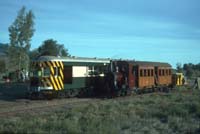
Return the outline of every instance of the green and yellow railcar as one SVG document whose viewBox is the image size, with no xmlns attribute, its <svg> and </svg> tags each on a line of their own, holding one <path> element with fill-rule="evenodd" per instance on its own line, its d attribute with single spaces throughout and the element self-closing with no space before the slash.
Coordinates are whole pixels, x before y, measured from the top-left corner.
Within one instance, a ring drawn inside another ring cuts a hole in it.
<svg viewBox="0 0 200 134">
<path fill-rule="evenodd" d="M 96 82 L 95 80 L 98 79 L 98 81 L 105 78 L 106 73 L 109 69 L 109 65 L 110 61 L 109 59 L 85 58 L 75 57 L 63 57 L 47 56 L 43 56 L 39 58 L 38 59 L 31 62 L 30 83 L 29 94 L 31 97 L 35 97 L 47 95 L 55 95 L 61 97 L 70 97 L 84 92 L 89 89 L 91 89 L 95 86 Z"/>
</svg>

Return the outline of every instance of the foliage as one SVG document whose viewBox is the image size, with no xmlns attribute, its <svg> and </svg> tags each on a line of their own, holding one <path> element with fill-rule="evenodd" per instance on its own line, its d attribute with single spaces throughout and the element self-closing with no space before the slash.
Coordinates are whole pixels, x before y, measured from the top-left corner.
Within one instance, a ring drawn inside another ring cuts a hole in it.
<svg viewBox="0 0 200 134">
<path fill-rule="evenodd" d="M 66 50 L 63 44 L 61 44 L 57 43 L 57 41 L 52 39 L 48 39 L 46 40 L 42 43 L 43 44 L 39 46 L 38 49 L 34 49 L 34 50 L 30 52 L 30 55 L 31 59 L 37 58 L 39 56 L 49 55 L 50 56 L 69 56 L 67 48 Z"/>
<path fill-rule="evenodd" d="M 167 94 L 147 94 L 118 99 L 111 99 L 103 100 L 99 102 L 94 101 L 87 104 L 83 104 L 70 108 L 66 108 L 55 111 L 49 110 L 52 112 L 40 114 L 30 114 L 21 116 L 17 116 L 10 118 L 1 119 L 0 130 L 1 133 L 86 133 L 99 134 L 103 133 L 107 134 L 123 133 L 121 134 L 130 133 L 196 133 L 200 133 L 200 102 L 199 91 L 191 91 L 187 89 L 182 90 L 178 90 Z"/>
<path fill-rule="evenodd" d="M 40 52 L 39 54 L 38 49 L 33 49 L 33 50 L 29 52 L 29 56 L 31 60 L 35 59 L 40 56 Z"/>
<path fill-rule="evenodd" d="M 189 63 L 188 64 L 184 64 L 183 66 L 183 70 L 186 72 L 186 76 L 190 78 L 193 77 L 200 77 L 200 63 L 195 65 L 196 64 Z"/>
<path fill-rule="evenodd" d="M 182 73 L 183 71 L 181 63 L 178 63 L 176 64 L 177 72 Z"/>
<path fill-rule="evenodd" d="M 6 44 L 0 43 L 0 53 L 4 55 L 1 55 L 0 60 L 0 73 L 2 74 L 6 72 L 6 64 L 7 56 L 6 56 L 8 52 L 8 44 Z"/>
<path fill-rule="evenodd" d="M 6 54 L 7 54 L 9 45 L 4 43 L 0 43 L 0 52 L 2 52 Z"/>
<path fill-rule="evenodd" d="M 6 69 L 6 65 L 5 60 L 0 59 L 0 73 L 4 73 Z"/>
<path fill-rule="evenodd" d="M 24 68 L 28 68 L 28 60 L 29 62 L 28 52 L 30 48 L 31 45 L 30 42 L 34 32 L 34 15 L 32 11 L 31 10 L 27 12 L 25 7 L 22 7 L 18 13 L 18 15 L 14 22 L 13 23 L 9 28 L 10 44 L 9 51 L 8 51 L 10 62 L 10 66 L 16 66 L 16 68 L 21 69 L 22 67 Z"/>
</svg>

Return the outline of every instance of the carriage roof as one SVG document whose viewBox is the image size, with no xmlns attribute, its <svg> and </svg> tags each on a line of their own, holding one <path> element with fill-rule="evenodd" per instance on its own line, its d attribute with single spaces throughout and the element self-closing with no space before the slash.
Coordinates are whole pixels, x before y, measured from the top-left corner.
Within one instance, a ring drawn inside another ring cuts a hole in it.
<svg viewBox="0 0 200 134">
<path fill-rule="evenodd" d="M 128 60 L 115 60 L 113 61 L 122 62 L 126 62 L 126 63 L 140 66 L 150 66 L 165 67 L 170 67 L 172 66 L 168 63 L 162 62 L 157 62 L 143 61 Z"/>
</svg>

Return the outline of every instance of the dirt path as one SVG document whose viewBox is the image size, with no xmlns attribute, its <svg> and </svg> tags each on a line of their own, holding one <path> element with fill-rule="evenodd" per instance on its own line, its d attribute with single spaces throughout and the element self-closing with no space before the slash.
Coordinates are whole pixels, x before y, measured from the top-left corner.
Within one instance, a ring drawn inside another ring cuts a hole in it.
<svg viewBox="0 0 200 134">
<path fill-rule="evenodd" d="M 59 108 L 70 108 L 73 106 L 77 105 L 81 105 L 85 103 L 91 102 L 91 99 L 89 98 L 72 98 L 68 99 L 63 99 L 45 100 L 37 100 L 31 101 L 33 100 L 27 100 L 25 99 L 19 100 L 12 102 L 0 101 L 0 117 L 4 117 L 21 114 L 31 113 L 33 114 L 37 114 L 54 110 L 56 110 Z M 94 101 L 98 101 L 98 99 L 92 99 L 92 103 Z"/>
</svg>

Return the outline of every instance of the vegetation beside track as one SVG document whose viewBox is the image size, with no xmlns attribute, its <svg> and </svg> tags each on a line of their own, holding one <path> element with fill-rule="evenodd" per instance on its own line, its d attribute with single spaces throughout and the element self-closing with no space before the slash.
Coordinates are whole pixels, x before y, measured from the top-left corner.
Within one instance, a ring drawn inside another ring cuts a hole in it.
<svg viewBox="0 0 200 134">
<path fill-rule="evenodd" d="M 53 111 L 49 111 L 45 113 L 39 114 L 35 114 L 29 113 L 12 117 L 4 118 L 0 118 L 0 133 L 92 133 L 90 134 L 99 133 L 107 133 L 111 134 L 122 133 L 134 133 L 138 132 L 145 133 L 200 133 L 200 91 L 182 88 L 178 88 L 178 89 L 169 93 L 159 93 L 136 95 L 126 97 L 122 97 L 113 99 L 107 99 L 100 101 L 92 101 L 88 103 L 75 106 L 67 109 L 63 108 L 58 109 Z"/>
</svg>

